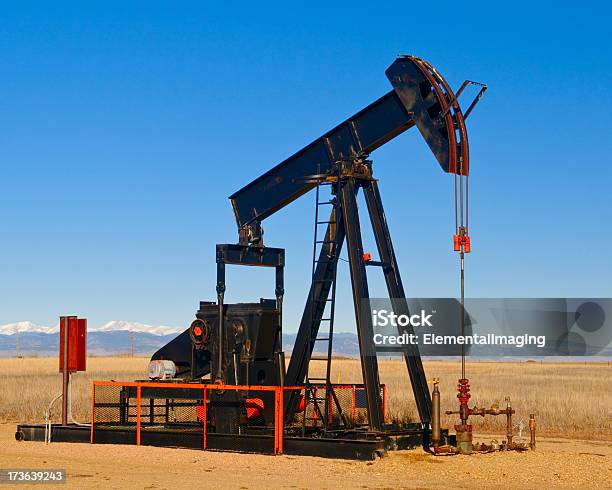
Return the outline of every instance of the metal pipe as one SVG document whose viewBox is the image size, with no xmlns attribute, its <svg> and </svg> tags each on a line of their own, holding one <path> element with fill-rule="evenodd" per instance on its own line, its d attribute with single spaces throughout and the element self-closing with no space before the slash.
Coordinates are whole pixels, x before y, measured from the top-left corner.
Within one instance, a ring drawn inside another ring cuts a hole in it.
<svg viewBox="0 0 612 490">
<path fill-rule="evenodd" d="M 529 422 L 530 436 L 531 436 L 530 447 L 533 450 L 537 449 L 536 448 L 536 427 L 535 414 L 530 414 Z"/>
<path fill-rule="evenodd" d="M 234 384 L 238 385 L 239 383 L 240 385 L 239 376 L 239 356 L 238 354 L 235 350 L 233 353 L 234 374 Z"/>
<path fill-rule="evenodd" d="M 216 375 L 217 379 L 225 380 L 223 370 L 223 359 L 225 347 L 224 342 L 224 295 L 223 291 L 219 291 L 217 296 L 218 310 L 218 336 L 217 367 L 217 371 Z"/>
<path fill-rule="evenodd" d="M 225 381 L 224 368 L 224 353 L 225 349 L 224 328 L 224 293 L 226 288 L 225 283 L 225 264 L 222 257 L 218 251 L 217 262 L 217 284 L 216 288 L 217 296 L 218 313 L 217 348 L 217 364 L 216 381 L 219 380 L 223 383 Z"/>
<path fill-rule="evenodd" d="M 52 408 L 56 401 L 62 397 L 62 394 L 58 394 L 50 403 L 45 412 L 45 443 L 47 444 L 51 443 L 52 428 L 51 413 Z"/>
<path fill-rule="evenodd" d="M 464 257 L 464 253 L 462 250 L 460 253 L 460 291 L 461 313 L 460 328 L 461 336 L 464 337 L 465 335 L 465 278 Z M 461 347 L 461 378 L 464 379 L 466 378 L 465 366 L 465 346 L 462 342 Z M 462 421 L 464 424 L 466 423 L 462 416 Z"/>
<path fill-rule="evenodd" d="M 440 420 L 440 404 L 439 379 L 434 377 L 433 381 L 432 404 L 432 421 L 431 423 L 432 435 L 431 439 L 434 447 L 438 447 L 441 439 Z"/>
<path fill-rule="evenodd" d="M 443 445 L 445 446 L 440 446 L 436 448 L 436 455 L 440 455 L 444 454 L 451 455 L 457 454 L 457 449 L 449 445 Z"/>
<path fill-rule="evenodd" d="M 513 435 L 512 416 L 513 410 L 512 410 L 510 397 L 506 397 L 507 406 L 506 406 L 507 428 L 506 426 L 507 438 L 507 442 L 509 448 L 512 445 Z"/>
<path fill-rule="evenodd" d="M 457 451 L 462 454 L 471 454 L 473 451 L 473 431 L 472 433 L 473 426 L 470 424 L 460 424 L 453 427 L 455 427 L 457 442 Z"/>
<path fill-rule="evenodd" d="M 282 349 L 282 337 L 283 315 L 283 308 L 284 286 L 284 259 L 282 266 L 277 266 L 275 272 L 276 278 L 276 284 L 275 291 L 277 307 L 279 314 L 279 326 L 277 336 L 277 343 L 278 349 Z M 284 371 L 283 376 L 284 378 Z"/>
<path fill-rule="evenodd" d="M 68 397 L 69 375 L 69 364 L 68 360 L 69 338 L 68 331 L 69 321 L 69 317 L 61 317 L 60 321 L 63 323 L 63 334 L 62 338 L 63 348 L 63 357 L 62 372 L 63 376 L 62 389 L 62 425 L 65 426 L 68 424 Z"/>
<path fill-rule="evenodd" d="M 278 359 L 279 379 L 279 385 L 281 388 L 284 387 L 285 383 L 285 355 L 284 351 L 281 351 L 277 352 Z"/>
</svg>

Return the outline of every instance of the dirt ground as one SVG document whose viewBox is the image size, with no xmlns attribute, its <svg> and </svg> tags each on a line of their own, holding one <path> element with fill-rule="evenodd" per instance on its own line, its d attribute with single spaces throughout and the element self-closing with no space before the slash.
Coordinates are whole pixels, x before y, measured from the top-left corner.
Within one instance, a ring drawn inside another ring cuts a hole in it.
<svg viewBox="0 0 612 490">
<path fill-rule="evenodd" d="M 433 457 L 420 450 L 390 452 L 388 456 L 373 462 L 358 462 L 309 457 L 252 455 L 166 448 L 58 443 L 18 442 L 14 439 L 15 424 L 1 424 L 0 429 L 0 468 L 67 469 L 67 488 L 140 488 L 144 489 L 209 488 L 408 488 L 416 489 L 451 488 L 612 488 L 612 443 L 555 439 L 539 439 L 537 451 L 522 453 L 512 452 L 464 456 Z M 489 441 L 491 436 L 483 436 L 474 440 Z"/>
</svg>

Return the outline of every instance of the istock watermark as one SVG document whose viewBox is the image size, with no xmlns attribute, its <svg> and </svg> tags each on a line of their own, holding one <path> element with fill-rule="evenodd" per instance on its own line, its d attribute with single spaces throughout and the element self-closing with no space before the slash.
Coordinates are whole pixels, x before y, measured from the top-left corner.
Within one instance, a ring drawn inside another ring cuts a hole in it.
<svg viewBox="0 0 612 490">
<path fill-rule="evenodd" d="M 432 327 L 431 319 L 435 312 L 432 312 L 428 314 L 422 309 L 419 314 L 397 314 L 392 311 L 384 309 L 380 310 L 372 310 L 373 324 L 375 326 L 385 327 L 389 325 L 394 326 L 406 326 L 410 325 L 414 327 L 427 326 Z"/>
<path fill-rule="evenodd" d="M 504 298 L 466 299 L 464 309 L 458 300 L 453 298 L 412 298 L 407 300 L 375 298 L 366 302 L 367 311 L 362 312 L 370 317 L 373 329 L 372 346 L 374 352 L 386 355 L 419 353 L 425 356 L 458 356 L 464 351 L 470 356 L 489 357 L 592 356 L 612 358 L 612 298 Z"/>
</svg>

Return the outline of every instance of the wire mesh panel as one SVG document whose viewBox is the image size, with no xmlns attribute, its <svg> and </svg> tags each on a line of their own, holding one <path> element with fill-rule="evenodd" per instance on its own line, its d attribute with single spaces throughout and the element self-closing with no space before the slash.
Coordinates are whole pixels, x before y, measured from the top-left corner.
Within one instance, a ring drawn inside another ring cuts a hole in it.
<svg viewBox="0 0 612 490">
<path fill-rule="evenodd" d="M 91 434 L 90 439 L 92 443 L 99 442 L 116 442 L 109 435 L 119 430 L 122 432 L 123 438 L 127 443 L 136 443 L 137 423 L 135 413 L 137 402 L 135 397 L 130 398 L 130 386 L 112 382 L 95 382 L 93 386 L 92 395 Z M 134 416 L 130 416 L 134 412 Z"/>
<path fill-rule="evenodd" d="M 208 391 L 207 416 L 208 416 L 206 436 L 208 449 L 275 454 L 279 451 L 278 429 L 280 388 L 274 387 L 258 387 L 209 385 Z"/>
<path fill-rule="evenodd" d="M 117 425 L 121 423 L 121 414 L 122 416 L 121 406 L 119 402 L 122 386 L 96 386 L 95 393 L 93 419 L 93 423 L 99 427 L 103 425 Z"/>
<path fill-rule="evenodd" d="M 140 406 L 141 428 L 148 427 L 158 427 L 184 425 L 186 426 L 193 425 L 201 426 L 198 416 L 198 407 L 201 407 L 203 403 L 203 390 L 195 388 L 193 389 L 184 389 L 176 393 L 172 393 L 167 390 L 160 392 L 155 392 L 153 389 L 141 388 L 141 402 Z"/>
<path fill-rule="evenodd" d="M 309 384 L 308 386 L 288 387 L 283 388 L 285 404 L 292 397 L 296 397 L 295 409 L 293 414 L 285 414 L 284 423 L 284 434 L 289 435 L 305 435 L 322 430 L 327 431 L 339 431 L 368 424 L 367 399 L 364 386 L 357 384 L 333 384 L 328 387 L 326 384 Z M 383 384 L 381 391 L 383 402 L 381 409 L 384 416 L 386 408 L 386 388 Z"/>
<path fill-rule="evenodd" d="M 196 448 L 200 449 L 204 448 L 204 421 L 206 417 L 204 410 L 205 388 L 203 384 L 173 383 L 145 383 L 137 384 L 140 392 L 139 421 L 139 443 L 145 445 L 158 445 Z"/>
</svg>

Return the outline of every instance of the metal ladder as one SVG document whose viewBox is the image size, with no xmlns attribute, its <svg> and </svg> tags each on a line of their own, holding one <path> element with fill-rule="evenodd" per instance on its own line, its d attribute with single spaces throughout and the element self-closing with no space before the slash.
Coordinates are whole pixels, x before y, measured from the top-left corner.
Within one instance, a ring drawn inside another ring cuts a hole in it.
<svg viewBox="0 0 612 490">
<path fill-rule="evenodd" d="M 312 271 L 311 281 L 313 285 L 320 281 L 315 280 L 315 272 L 317 265 L 321 260 L 317 259 L 318 247 L 329 247 L 329 251 L 326 255 L 326 261 L 333 262 L 333 277 L 322 281 L 331 282 L 330 297 L 320 300 L 319 304 L 314 305 L 314 287 L 311 288 L 311 296 L 310 300 L 313 304 L 311 311 L 311 324 L 309 340 L 313 347 L 322 343 L 327 343 L 326 355 L 309 357 L 311 361 L 325 362 L 325 377 L 310 377 L 310 362 L 307 364 L 305 383 L 306 407 L 303 419 L 303 433 L 305 433 L 306 420 L 315 421 L 321 420 L 325 431 L 329 425 L 330 411 L 332 400 L 338 404 L 331 382 L 331 367 L 333 343 L 333 334 L 335 310 L 336 283 L 338 258 L 337 254 L 338 246 L 336 239 L 338 233 L 334 233 L 334 240 L 319 239 L 320 226 L 324 225 L 337 224 L 336 221 L 320 221 L 320 207 L 325 206 L 332 206 L 334 219 L 337 220 L 339 215 L 338 201 L 333 192 L 329 200 L 321 200 L 320 186 L 336 186 L 338 182 L 318 180 L 316 188 L 316 201 L 315 208 Z M 313 340 L 312 333 L 315 321 L 315 312 L 323 306 L 323 316 L 320 321 L 328 325 L 327 332 L 320 332 L 320 326 L 317 335 Z M 313 403 L 313 418 L 307 419 L 308 403 Z M 325 383 L 325 396 L 320 396 L 320 389 L 316 388 Z M 319 404 L 323 401 L 323 411 Z M 328 316 L 324 317 L 326 310 Z"/>
</svg>

